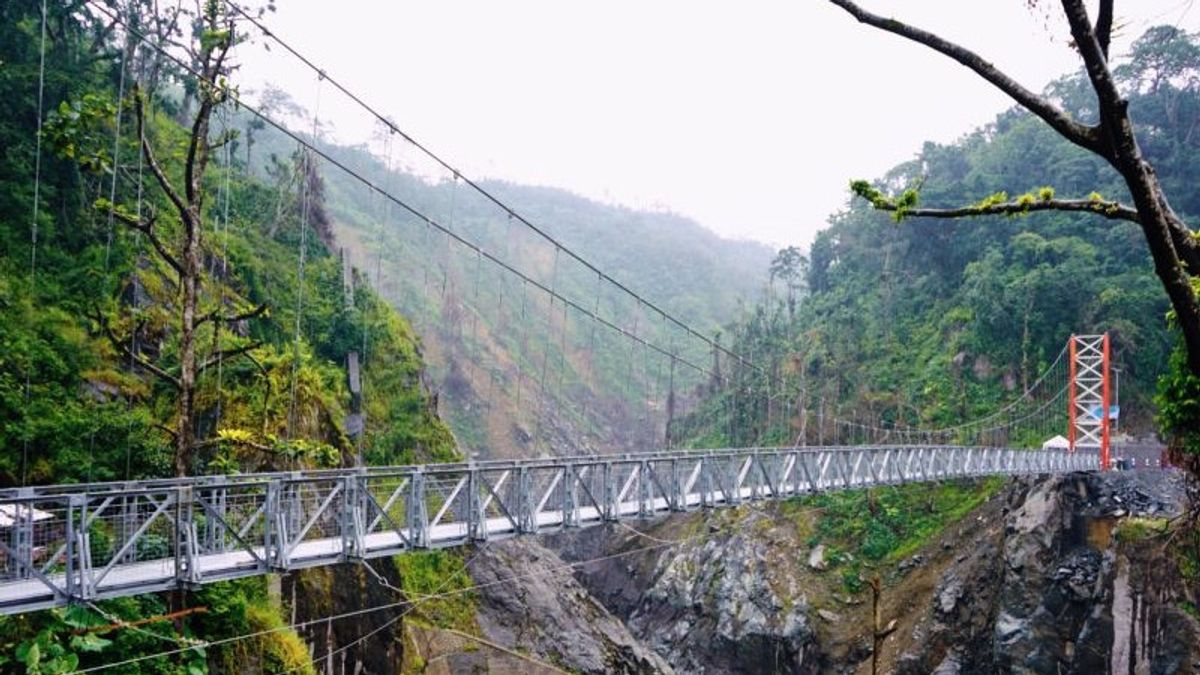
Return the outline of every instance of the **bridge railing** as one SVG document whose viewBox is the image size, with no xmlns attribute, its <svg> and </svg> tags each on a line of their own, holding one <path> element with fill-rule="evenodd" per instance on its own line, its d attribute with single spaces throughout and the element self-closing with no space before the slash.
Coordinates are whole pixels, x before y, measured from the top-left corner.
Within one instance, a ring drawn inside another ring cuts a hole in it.
<svg viewBox="0 0 1200 675">
<path fill-rule="evenodd" d="M 219 580 L 395 554 L 413 549 L 436 548 L 619 520 L 832 490 L 976 476 L 1063 472 L 1099 468 L 1095 453 L 944 446 L 873 446 L 846 448 L 762 448 L 671 452 L 289 473 L 31 488 L 0 494 L 0 612 L 15 612 L 81 601 L 191 586 Z"/>
</svg>

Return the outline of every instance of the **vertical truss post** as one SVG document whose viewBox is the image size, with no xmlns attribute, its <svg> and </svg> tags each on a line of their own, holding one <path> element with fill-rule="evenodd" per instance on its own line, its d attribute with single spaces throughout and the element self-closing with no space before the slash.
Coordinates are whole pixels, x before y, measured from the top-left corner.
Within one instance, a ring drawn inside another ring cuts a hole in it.
<svg viewBox="0 0 1200 675">
<path fill-rule="evenodd" d="M 294 471 L 289 474 L 290 481 L 286 482 L 283 496 L 288 507 L 286 511 L 287 517 L 287 527 L 285 531 L 288 535 L 289 549 L 291 548 L 293 537 L 298 537 L 304 522 L 304 499 L 303 488 L 305 484 L 300 482 L 304 476 L 302 472 Z"/>
<path fill-rule="evenodd" d="M 1070 452 L 1074 452 L 1076 448 L 1076 380 L 1077 369 L 1076 365 L 1077 357 L 1076 336 L 1072 334 L 1069 339 L 1069 359 L 1068 398 L 1068 445 Z"/>
<path fill-rule="evenodd" d="M 137 517 L 138 496 L 122 496 L 121 503 L 120 528 L 118 546 L 122 545 L 132 537 L 138 528 Z M 128 548 L 122 558 L 123 563 L 132 563 L 136 561 L 136 547 Z M 139 489 L 136 482 L 126 482 L 126 489 L 131 490 Z"/>
<path fill-rule="evenodd" d="M 669 500 L 669 510 L 678 512 L 685 510 L 686 503 L 683 489 L 682 478 L 679 472 L 679 462 L 677 458 L 670 459 L 670 486 L 671 494 Z"/>
<path fill-rule="evenodd" d="M 642 460 L 638 465 L 637 487 L 638 493 L 638 518 L 645 519 L 650 516 L 650 491 L 652 486 L 649 480 L 649 466 L 647 460 Z"/>
<path fill-rule="evenodd" d="M 187 554 L 188 543 L 183 528 L 184 519 L 182 511 L 183 507 L 183 500 L 182 496 L 187 487 L 179 487 L 173 492 L 174 504 L 173 532 L 174 536 L 174 566 L 176 583 L 181 587 L 188 567 Z"/>
<path fill-rule="evenodd" d="M 562 510 L 562 528 L 579 527 L 578 516 L 576 506 L 578 502 L 577 496 L 577 485 L 579 472 L 577 466 L 569 462 L 564 465 L 563 491 L 562 498 L 563 505 Z"/>
<path fill-rule="evenodd" d="M 1110 449 L 1111 436 L 1110 432 L 1111 420 L 1111 388 L 1110 384 L 1111 360 L 1111 345 L 1109 333 L 1104 332 L 1102 349 L 1103 355 L 1102 422 L 1101 469 L 1106 471 L 1110 469 L 1111 460 Z"/>
<path fill-rule="evenodd" d="M 274 567 L 279 568 L 279 557 L 283 550 L 283 544 L 280 540 L 278 530 L 281 524 L 277 516 L 279 509 L 279 481 L 271 480 L 267 485 L 267 491 L 263 511 L 264 535 L 264 550 L 265 570 Z"/>
<path fill-rule="evenodd" d="M 468 469 L 467 483 L 468 495 L 467 505 L 468 517 L 468 538 L 473 541 L 483 541 L 487 539 L 486 524 L 482 501 L 480 497 L 480 482 L 478 469 L 472 464 Z"/>
<path fill-rule="evenodd" d="M 604 462 L 602 478 L 603 482 L 601 491 L 602 495 L 601 516 L 603 521 L 611 521 L 615 520 L 615 508 L 616 494 L 615 477 L 612 464 L 611 462 Z"/>
<path fill-rule="evenodd" d="M 34 503 L 31 499 L 26 507 L 18 503 L 13 506 L 14 521 L 13 534 L 13 547 L 18 557 L 17 572 L 20 578 L 29 578 L 31 574 L 33 555 L 33 543 Z M 33 488 L 23 487 L 17 490 L 18 497 L 33 497 Z"/>
<path fill-rule="evenodd" d="M 527 467 L 523 466 L 518 471 L 518 528 L 521 533 L 537 533 L 537 517 L 535 505 L 535 497 L 533 493 L 533 481 Z"/>
<path fill-rule="evenodd" d="M 295 500 L 289 498 L 289 493 L 294 489 L 282 481 L 273 481 L 272 486 L 277 488 L 274 494 L 275 498 L 272 513 L 274 517 L 274 537 L 275 553 L 274 564 L 278 570 L 287 570 L 290 563 L 290 537 L 293 530 L 290 525 L 291 521 L 288 512 Z"/>
<path fill-rule="evenodd" d="M 176 583 L 181 587 L 200 582 L 199 570 L 196 563 L 198 555 L 196 523 L 193 516 L 194 506 L 193 487 L 185 486 L 175 490 L 175 533 L 176 537 L 175 568 Z"/>
<path fill-rule="evenodd" d="M 363 549 L 361 500 L 359 496 L 360 482 L 360 476 L 356 473 L 343 476 L 343 483 L 342 506 L 339 516 L 339 532 L 341 539 L 343 559 L 350 560 L 362 557 Z"/>
<path fill-rule="evenodd" d="M 425 475 L 421 469 L 417 469 L 413 474 L 410 483 L 410 497 L 408 501 L 408 514 L 410 538 L 414 547 L 419 548 L 429 548 L 430 540 L 428 528 L 428 515 L 426 503 Z"/>
<path fill-rule="evenodd" d="M 732 487 L 732 494 L 725 494 L 727 504 L 740 505 L 742 502 L 741 491 L 743 476 L 741 469 L 741 465 L 736 461 L 737 456 L 731 455 L 722 462 L 725 467 L 729 482 Z"/>
<path fill-rule="evenodd" d="M 227 546 L 226 533 L 226 527 L 219 520 L 207 517 L 204 532 L 204 552 L 224 552 Z M 216 487 L 208 491 L 207 500 L 213 510 L 223 519 L 227 518 L 227 487 Z M 214 478 L 214 482 L 223 485 L 227 480 L 223 476 Z M 202 499 L 205 493 L 201 492 Z"/>
<path fill-rule="evenodd" d="M 86 581 L 87 573 L 79 563 L 80 559 L 80 552 L 77 548 L 76 538 L 78 534 L 75 525 L 78 513 L 78 519 L 81 525 L 86 521 L 86 499 L 84 495 L 72 494 L 68 498 L 66 525 L 65 580 L 65 590 L 68 601 L 85 598 Z M 18 569 L 32 569 L 32 558 L 24 558 L 25 565 L 18 565 Z M 31 502 L 29 510 L 32 519 L 33 507 Z"/>
</svg>

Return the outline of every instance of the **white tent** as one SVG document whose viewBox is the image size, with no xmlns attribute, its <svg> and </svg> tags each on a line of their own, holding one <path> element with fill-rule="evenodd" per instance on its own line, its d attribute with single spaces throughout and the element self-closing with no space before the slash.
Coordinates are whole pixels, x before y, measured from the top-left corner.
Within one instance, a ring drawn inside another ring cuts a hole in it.
<svg viewBox="0 0 1200 675">
<path fill-rule="evenodd" d="M 1045 441 L 1042 445 L 1042 450 L 1055 449 L 1069 449 L 1070 443 L 1068 439 L 1061 435 L 1057 435 Z"/>
<path fill-rule="evenodd" d="M 0 506 L 0 528 L 10 528 L 15 524 L 18 518 L 29 518 L 31 507 L 14 504 L 4 504 Z M 32 520 L 36 522 L 55 517 L 51 513 L 34 508 L 32 508 Z"/>
</svg>

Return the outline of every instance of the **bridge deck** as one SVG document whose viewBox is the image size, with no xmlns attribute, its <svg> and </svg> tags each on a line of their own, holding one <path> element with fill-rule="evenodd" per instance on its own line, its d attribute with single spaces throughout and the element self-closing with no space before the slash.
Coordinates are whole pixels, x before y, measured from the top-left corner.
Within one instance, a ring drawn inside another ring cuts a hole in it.
<svg viewBox="0 0 1200 675">
<path fill-rule="evenodd" d="M 575 457 L 499 462 L 196 478 L 73 486 L 48 486 L 0 493 L 0 515 L 9 515 L 7 527 L 0 520 L 0 613 L 16 613 L 81 601 L 151 592 L 227 579 L 391 555 L 414 549 L 439 548 L 564 528 L 582 528 L 611 521 L 831 490 L 963 477 L 1093 470 L 1099 467 L 1095 453 L 942 446 L 883 446 L 846 448 L 782 449 L 766 448 Z"/>
</svg>

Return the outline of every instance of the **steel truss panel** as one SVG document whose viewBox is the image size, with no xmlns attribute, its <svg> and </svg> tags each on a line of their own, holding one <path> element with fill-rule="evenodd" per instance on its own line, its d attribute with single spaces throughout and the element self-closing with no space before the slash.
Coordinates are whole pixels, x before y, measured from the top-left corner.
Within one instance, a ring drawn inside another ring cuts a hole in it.
<svg viewBox="0 0 1200 675">
<path fill-rule="evenodd" d="M 867 446 L 855 447 L 729 449 L 303 472 L 28 488 L 0 491 L 0 509 L 13 514 L 12 525 L 0 529 L 0 614 L 12 614 L 72 603 L 194 586 L 215 581 L 398 554 L 414 549 L 440 548 L 704 508 L 722 507 L 824 491 L 964 477 L 1097 470 L 1100 462 L 1094 453 L 949 446 Z"/>
</svg>

